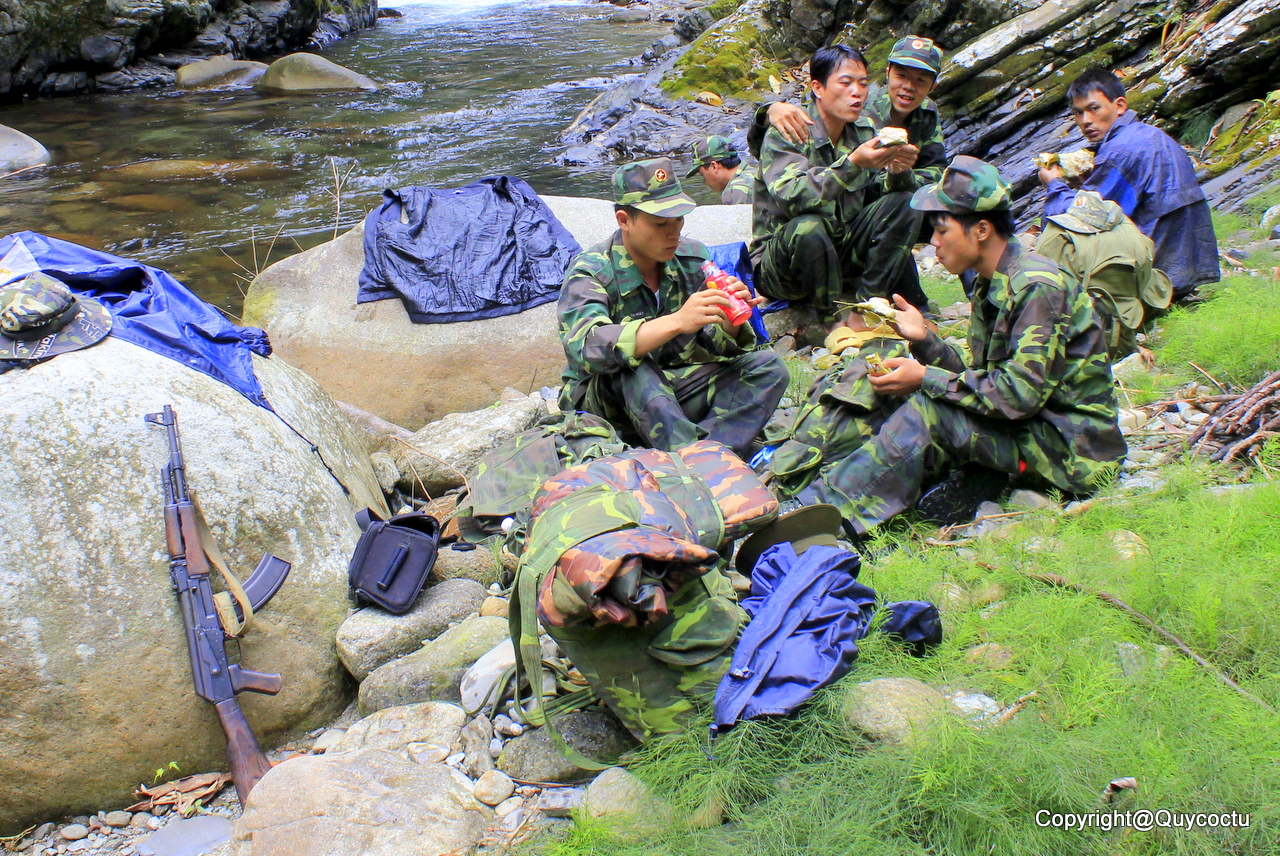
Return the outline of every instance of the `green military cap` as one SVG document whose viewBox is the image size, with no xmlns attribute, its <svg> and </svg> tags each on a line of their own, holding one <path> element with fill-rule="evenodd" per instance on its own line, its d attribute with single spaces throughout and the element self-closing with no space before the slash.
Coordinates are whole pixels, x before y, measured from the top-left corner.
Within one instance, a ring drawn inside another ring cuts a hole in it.
<svg viewBox="0 0 1280 856">
<path fill-rule="evenodd" d="M 683 192 L 672 162 L 668 157 L 633 162 L 620 167 L 613 175 L 614 200 L 617 204 L 631 206 L 646 213 L 665 218 L 683 217 L 696 209 L 696 203 Z"/>
<path fill-rule="evenodd" d="M 692 148 L 693 156 L 692 169 L 686 174 L 686 178 L 693 178 L 701 167 L 737 156 L 737 150 L 727 138 L 718 135 L 708 137 L 704 140 L 694 142 Z"/>
<path fill-rule="evenodd" d="M 93 345 L 109 334 L 112 324 L 112 315 L 98 300 L 73 293 L 64 283 L 44 273 L 35 273 L 0 289 L 0 360 L 37 360 Z"/>
<path fill-rule="evenodd" d="M 911 200 L 911 208 L 927 211 L 946 211 L 957 214 L 1007 210 L 1011 207 L 1011 190 L 995 167 L 979 159 L 968 156 L 956 156 L 944 171 L 940 182 L 917 190 Z"/>
<path fill-rule="evenodd" d="M 1082 234 L 1092 234 L 1110 230 L 1124 221 L 1126 215 L 1116 202 L 1105 199 L 1095 191 L 1079 191 L 1066 212 L 1048 217 L 1049 220 L 1070 231 Z"/>
<path fill-rule="evenodd" d="M 942 52 L 931 39 L 915 35 L 908 35 L 895 43 L 888 57 L 888 63 L 917 68 L 931 72 L 936 77 L 940 72 L 942 61 Z"/>
</svg>

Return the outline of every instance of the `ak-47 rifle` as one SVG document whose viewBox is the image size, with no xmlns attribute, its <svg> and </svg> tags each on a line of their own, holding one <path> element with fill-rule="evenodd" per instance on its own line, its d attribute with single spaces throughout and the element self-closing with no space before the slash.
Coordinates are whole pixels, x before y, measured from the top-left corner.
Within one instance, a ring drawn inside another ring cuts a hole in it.
<svg viewBox="0 0 1280 856">
<path fill-rule="evenodd" d="M 226 619 L 239 628 L 276 593 L 290 570 L 291 564 L 268 553 L 231 602 L 235 614 L 220 619 L 217 601 L 210 585 L 210 556 L 221 568 L 221 556 L 188 493 L 176 415 L 170 404 L 159 413 L 146 414 L 146 422 L 167 427 L 170 459 L 162 471 L 166 504 L 164 512 L 172 581 L 181 605 L 196 694 L 213 704 L 226 737 L 226 749 L 232 775 L 242 807 L 250 791 L 271 767 L 234 696 L 245 689 L 274 696 L 282 687 L 280 675 L 255 672 L 227 662 L 226 639 L 235 637 L 223 627 Z M 229 578 L 228 586 L 237 587 Z"/>
</svg>

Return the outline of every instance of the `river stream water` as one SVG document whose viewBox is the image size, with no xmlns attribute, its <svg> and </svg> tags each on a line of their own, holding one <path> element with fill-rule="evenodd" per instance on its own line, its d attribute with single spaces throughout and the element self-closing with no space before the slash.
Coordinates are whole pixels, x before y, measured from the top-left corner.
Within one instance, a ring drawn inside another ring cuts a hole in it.
<svg viewBox="0 0 1280 856">
<path fill-rule="evenodd" d="M 605 22 L 613 5 L 566 0 L 513 3 L 476 0 L 382 0 L 404 14 L 329 46 L 322 54 L 383 84 L 379 92 L 269 96 L 243 90 L 193 92 L 155 91 L 36 100 L 0 108 L 0 121 L 41 141 L 52 152 L 53 166 L 0 180 L 0 235 L 29 228 L 166 269 L 207 300 L 237 316 L 248 279 L 271 262 L 329 239 L 354 224 L 378 202 L 383 188 L 415 185 L 456 186 L 490 175 L 518 175 L 543 194 L 607 196 L 611 167 L 555 166 L 556 136 L 588 101 L 620 77 L 640 70 L 629 64 L 670 25 Z"/>
</svg>

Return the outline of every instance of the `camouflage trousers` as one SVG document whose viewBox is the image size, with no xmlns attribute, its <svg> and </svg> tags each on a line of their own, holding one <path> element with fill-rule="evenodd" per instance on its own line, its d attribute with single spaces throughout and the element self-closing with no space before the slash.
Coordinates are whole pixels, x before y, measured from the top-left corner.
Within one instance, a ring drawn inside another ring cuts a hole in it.
<svg viewBox="0 0 1280 856">
<path fill-rule="evenodd" d="M 741 457 L 749 456 L 751 445 L 773 413 L 789 384 L 789 372 L 780 358 L 770 350 L 748 352 L 728 360 L 663 369 L 646 360 L 632 370 L 591 376 L 572 407 L 598 415 L 617 427 L 623 439 L 631 444 L 671 451 L 705 438 L 723 443 Z"/>
<path fill-rule="evenodd" d="M 789 221 L 780 233 L 767 240 L 754 274 L 757 289 L 770 298 L 808 303 L 827 315 L 836 315 L 835 299 L 843 293 L 864 300 L 876 296 L 890 298 L 895 292 L 923 310 L 929 301 L 919 285 L 918 271 L 911 250 L 921 229 L 923 213 L 910 207 L 911 192 L 903 191 L 885 194 L 864 208 L 842 234 L 837 234 L 838 225 L 816 214 L 801 215 Z"/>
<path fill-rule="evenodd" d="M 804 503 L 824 502 L 836 505 L 857 532 L 864 533 L 915 505 L 923 486 L 944 476 L 948 471 L 966 463 L 976 463 L 1042 487 L 1054 487 L 1071 493 L 1087 493 L 1093 489 L 1092 480 L 1110 464 L 1082 460 L 1049 422 L 1036 418 L 1014 422 L 986 418 L 918 392 L 902 402 L 871 440 L 826 471 L 821 478 L 798 495 Z"/>
</svg>

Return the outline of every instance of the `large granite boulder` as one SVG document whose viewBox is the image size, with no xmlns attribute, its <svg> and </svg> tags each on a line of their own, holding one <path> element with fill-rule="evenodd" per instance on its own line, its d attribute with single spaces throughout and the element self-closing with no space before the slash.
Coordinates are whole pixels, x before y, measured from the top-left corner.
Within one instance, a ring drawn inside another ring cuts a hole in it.
<svg viewBox="0 0 1280 856">
<path fill-rule="evenodd" d="M 49 163 L 51 154 L 41 143 L 24 133 L 4 125 L 0 125 L 0 173 L 7 173 Z"/>
<path fill-rule="evenodd" d="M 268 64 L 254 61 L 232 59 L 228 57 L 216 57 L 211 59 L 187 64 L 178 69 L 175 76 L 175 87 L 182 89 L 205 89 L 221 87 L 249 87 L 261 79 L 268 69 Z"/>
<path fill-rule="evenodd" d="M 277 93 L 336 91 L 377 90 L 377 84 L 365 75 L 352 71 L 318 55 L 306 53 L 295 53 L 276 60 L 254 87 L 263 91 Z"/>
<path fill-rule="evenodd" d="M 254 369 L 279 416 L 256 406 L 228 386 L 153 352 L 110 336 L 94 347 L 60 355 L 45 363 L 0 375 L 0 596 L 0 769 L 0 835 L 32 822 L 127 805 L 133 787 L 172 760 L 186 773 L 226 769 L 223 734 L 210 705 L 194 695 L 182 616 L 169 577 L 159 468 L 169 459 L 164 432 L 142 418 L 170 403 L 178 415 L 189 484 L 231 568 L 245 575 L 267 551 L 293 562 L 291 574 L 239 647 L 246 668 L 282 674 L 284 690 L 276 697 L 244 693 L 240 703 L 263 744 L 270 747 L 282 735 L 328 722 L 345 707 L 352 688 L 332 642 L 347 613 L 346 566 L 359 534 L 352 513 L 366 506 L 387 511 L 359 440 L 333 401 L 311 379 L 278 358 L 255 358 Z"/>
<path fill-rule="evenodd" d="M 412 324 L 398 299 L 356 305 L 357 282 L 364 263 L 362 224 L 335 240 L 283 260 L 267 268 L 251 283 L 244 307 L 244 322 L 267 328 L 277 353 L 315 378 L 333 396 L 414 431 L 448 413 L 474 410 L 492 404 L 507 386 L 526 393 L 546 385 L 558 387 L 565 357 L 558 338 L 555 301 L 521 313 L 485 320 L 440 324 Z M 583 247 L 588 247 L 607 238 L 616 228 L 611 201 L 596 199 L 546 196 L 542 197 Z M 710 244 L 748 240 L 751 226 L 751 206 L 701 206 L 686 219 L 684 235 Z"/>
</svg>

